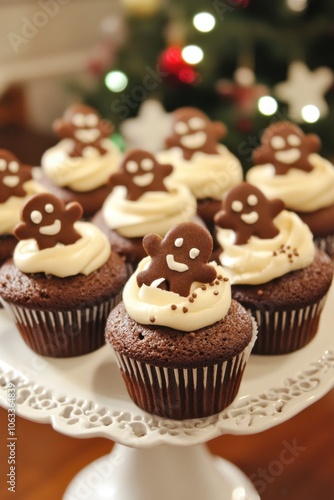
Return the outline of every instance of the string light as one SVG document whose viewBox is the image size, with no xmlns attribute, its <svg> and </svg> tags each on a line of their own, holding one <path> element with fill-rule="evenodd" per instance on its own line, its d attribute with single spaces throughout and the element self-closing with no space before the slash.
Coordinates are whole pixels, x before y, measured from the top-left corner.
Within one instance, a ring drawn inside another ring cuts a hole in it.
<svg viewBox="0 0 334 500">
<path fill-rule="evenodd" d="M 320 112 L 318 107 L 314 105 L 310 104 L 305 106 L 304 106 L 301 111 L 302 118 L 303 118 L 305 122 L 310 123 L 315 123 L 320 117 Z"/>
<path fill-rule="evenodd" d="M 270 116 L 274 114 L 277 111 L 278 107 L 277 101 L 272 97 L 270 96 L 264 96 L 259 99 L 258 104 L 258 108 L 261 113 L 266 116 Z"/>
<path fill-rule="evenodd" d="M 209 32 L 215 27 L 216 22 L 215 17 L 211 14 L 206 12 L 202 12 L 197 14 L 196 14 L 193 19 L 193 24 L 195 28 L 199 31 L 204 33 Z"/>
<path fill-rule="evenodd" d="M 189 45 L 185 47 L 184 47 L 182 51 L 182 56 L 185 62 L 189 64 L 197 64 L 203 59 L 204 55 L 203 50 L 199 47 L 195 45 Z"/>
<path fill-rule="evenodd" d="M 121 92 L 127 87 L 128 83 L 128 77 L 122 72 L 118 70 L 114 70 L 110 72 L 105 76 L 105 84 L 110 91 L 114 92 Z"/>
<path fill-rule="evenodd" d="M 287 6 L 292 10 L 296 12 L 301 12 L 305 10 L 307 6 L 307 0 L 286 0 Z"/>
</svg>

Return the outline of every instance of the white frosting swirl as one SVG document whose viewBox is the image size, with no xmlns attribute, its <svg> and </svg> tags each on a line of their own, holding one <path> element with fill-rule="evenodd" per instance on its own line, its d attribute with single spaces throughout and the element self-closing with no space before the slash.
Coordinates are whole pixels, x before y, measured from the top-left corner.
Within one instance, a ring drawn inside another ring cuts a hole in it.
<svg viewBox="0 0 334 500">
<path fill-rule="evenodd" d="M 271 239 L 261 239 L 253 235 L 245 245 L 235 245 L 235 231 L 227 229 L 217 228 L 217 239 L 223 250 L 219 257 L 220 262 L 232 284 L 248 284 L 253 285 L 266 283 L 289 272 L 306 267 L 313 261 L 315 254 L 315 248 L 312 234 L 308 227 L 295 213 L 284 210 L 273 220 L 279 231 L 277 236 Z"/>
<path fill-rule="evenodd" d="M 23 240 L 19 241 L 15 248 L 13 257 L 15 265 L 24 273 L 40 273 L 51 274 L 58 277 L 66 277 L 81 274 L 88 275 L 102 266 L 108 259 L 111 253 L 110 243 L 107 238 L 97 227 L 90 223 L 86 222 L 76 222 L 73 227 L 83 236 L 73 244 L 68 245 L 58 244 L 54 247 L 39 250 L 36 240 L 32 239 Z"/>
<path fill-rule="evenodd" d="M 123 291 L 123 301 L 128 314 L 136 321 L 141 324 L 152 324 L 164 326 L 187 332 L 199 329 L 212 324 L 224 318 L 230 308 L 231 302 L 231 287 L 229 282 L 222 279 L 216 280 L 214 286 L 206 285 L 205 287 L 200 283 L 193 283 L 191 290 L 195 297 L 192 303 L 187 298 L 175 293 L 150 286 L 143 285 L 138 287 L 136 278 L 138 273 L 143 270 L 149 265 L 151 258 L 147 257 L 140 262 L 136 271 L 130 278 L 126 284 Z M 211 264 L 217 269 L 217 275 L 224 275 L 222 268 L 211 261 Z M 171 305 L 177 306 L 172 310 Z"/>
<path fill-rule="evenodd" d="M 102 209 L 105 222 L 109 228 L 117 230 L 122 236 L 132 238 L 137 237 L 141 237 L 149 233 L 155 233 L 163 236 L 174 226 L 182 222 L 191 221 L 196 213 L 196 201 L 189 189 L 185 186 L 176 184 L 166 179 L 165 182 L 169 191 L 151 191 L 146 192 L 136 201 L 127 200 L 126 197 L 127 192 L 125 186 L 116 186 L 105 201 Z"/>
<path fill-rule="evenodd" d="M 175 180 L 188 186 L 197 199 L 212 198 L 210 199 L 220 200 L 226 191 L 243 180 L 243 172 L 242 167 L 238 159 L 224 146 L 220 144 L 218 146 L 218 154 L 210 155 L 200 152 L 196 152 L 189 161 L 184 159 L 180 148 L 175 147 L 161 152 L 155 155 L 161 163 L 170 163 L 175 167 L 171 176 Z"/>
<path fill-rule="evenodd" d="M 26 192 L 26 196 L 20 197 L 15 196 L 11 196 L 6 202 L 0 204 L 0 234 L 12 234 L 15 227 L 20 221 L 20 214 L 22 206 L 30 196 L 41 193 L 47 191 L 34 180 L 30 180 L 25 182 L 23 186 Z"/>
<path fill-rule="evenodd" d="M 55 146 L 44 153 L 41 160 L 41 165 L 44 172 L 52 181 L 56 185 L 61 187 L 65 186 L 76 191 L 83 192 L 90 191 L 108 183 L 110 175 L 117 171 L 121 154 L 117 147 L 108 138 L 100 142 L 106 150 L 107 148 L 107 153 L 101 156 L 97 149 L 87 146 L 84 157 L 76 157 L 72 158 L 68 154 L 72 147 L 73 143 L 70 139 L 64 139 Z"/>
<path fill-rule="evenodd" d="M 291 168 L 286 175 L 276 175 L 275 170 L 272 164 L 259 165 L 251 168 L 247 173 L 246 178 L 248 182 L 257 186 L 269 199 L 280 198 L 285 202 L 286 207 L 292 210 L 303 212 L 311 212 L 334 204 L 334 166 L 327 160 L 316 154 L 311 154 L 308 159 L 313 167 L 312 171 L 308 172 L 295 168 Z"/>
</svg>

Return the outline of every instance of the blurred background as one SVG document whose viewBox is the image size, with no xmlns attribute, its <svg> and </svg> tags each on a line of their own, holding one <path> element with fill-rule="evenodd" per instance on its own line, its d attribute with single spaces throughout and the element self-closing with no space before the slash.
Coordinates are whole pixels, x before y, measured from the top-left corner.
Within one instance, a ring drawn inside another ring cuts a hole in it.
<svg viewBox="0 0 334 500">
<path fill-rule="evenodd" d="M 202 0 L 47 0 L 31 1 L 1 0 L 0 5 L 0 24 L 2 39 L 0 46 L 0 127 L 11 125 L 27 126 L 44 134 L 51 131 L 52 121 L 61 115 L 68 103 L 81 100 L 96 107 L 104 117 L 111 119 L 128 145 L 132 145 L 132 128 L 123 122 L 144 113 L 147 127 L 164 119 L 163 115 L 182 105 L 192 105 L 202 108 L 211 118 L 225 121 L 229 131 L 223 142 L 239 156 L 246 171 L 250 164 L 250 151 L 258 144 L 261 131 L 273 120 L 288 119 L 296 121 L 304 130 L 318 133 L 322 140 L 322 155 L 334 158 L 334 134 L 333 129 L 334 101 L 333 82 L 334 0 L 215 0 L 209 2 Z M 159 148 L 161 139 L 158 130 L 152 138 L 151 149 Z M 152 99 L 157 99 L 162 109 L 152 106 Z M 148 106 L 140 107 L 148 100 Z"/>
</svg>

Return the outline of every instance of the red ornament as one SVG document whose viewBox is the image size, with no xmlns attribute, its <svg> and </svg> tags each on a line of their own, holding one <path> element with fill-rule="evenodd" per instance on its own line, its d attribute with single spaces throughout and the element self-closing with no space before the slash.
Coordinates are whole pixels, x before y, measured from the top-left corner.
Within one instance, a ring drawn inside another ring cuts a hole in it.
<svg viewBox="0 0 334 500">
<path fill-rule="evenodd" d="M 178 46 L 170 46 L 164 50 L 160 56 L 159 60 L 159 64 L 161 71 L 168 73 L 170 75 L 177 77 L 178 80 L 183 83 L 190 84 L 194 83 L 198 78 L 198 74 L 193 67 L 184 60 L 182 56 L 182 47 Z"/>
</svg>

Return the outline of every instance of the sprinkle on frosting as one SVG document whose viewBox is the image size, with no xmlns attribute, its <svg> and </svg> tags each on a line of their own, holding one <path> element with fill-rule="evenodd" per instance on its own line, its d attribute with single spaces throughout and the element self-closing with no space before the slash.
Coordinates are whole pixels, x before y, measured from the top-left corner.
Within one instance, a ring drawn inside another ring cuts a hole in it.
<svg viewBox="0 0 334 500">
<path fill-rule="evenodd" d="M 4 203 L 12 197 L 24 197 L 28 194 L 24 185 L 27 181 L 31 180 L 32 176 L 30 167 L 23 165 L 14 154 L 9 151 L 4 149 L 0 149 L 0 203 Z"/>
</svg>

